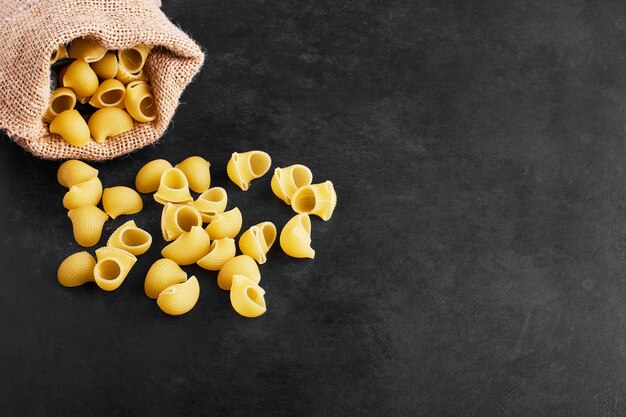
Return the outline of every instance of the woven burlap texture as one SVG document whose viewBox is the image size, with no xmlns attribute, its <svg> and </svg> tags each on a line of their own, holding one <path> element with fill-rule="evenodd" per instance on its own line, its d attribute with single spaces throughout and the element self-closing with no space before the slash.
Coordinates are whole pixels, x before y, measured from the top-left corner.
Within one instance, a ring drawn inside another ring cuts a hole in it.
<svg viewBox="0 0 626 417">
<path fill-rule="evenodd" d="M 192 39 L 170 21 L 159 8 L 159 1 L 151 0 L 0 0 L 0 43 L 2 50 L 0 57 L 0 127 L 17 143 L 36 156 L 47 159 L 62 159 L 73 158 L 96 161 L 111 159 L 143 147 L 159 139 L 169 124 L 179 103 L 181 93 L 200 69 L 204 60 L 202 50 Z M 138 44 L 147 44 L 155 47 L 149 57 L 146 66 L 149 73 L 157 107 L 157 119 L 151 123 L 136 123 L 133 129 L 99 144 L 92 140 L 86 146 L 79 148 L 69 145 L 58 136 L 50 133 L 42 118 L 50 98 L 50 54 L 60 45 L 79 37 L 90 37 L 111 50 L 125 49 Z"/>
</svg>

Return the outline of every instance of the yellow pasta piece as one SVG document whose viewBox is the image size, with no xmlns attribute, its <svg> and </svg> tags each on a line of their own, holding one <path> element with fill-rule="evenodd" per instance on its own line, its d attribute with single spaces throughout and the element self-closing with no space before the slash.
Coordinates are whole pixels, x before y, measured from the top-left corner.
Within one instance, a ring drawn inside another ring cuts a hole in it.
<svg viewBox="0 0 626 417">
<path fill-rule="evenodd" d="M 276 168 L 273 176 L 271 180 L 271 188 L 274 194 L 286 203 L 286 204 L 291 205 L 291 197 L 299 187 L 312 184 L 312 174 L 309 168 L 303 165 L 297 164 L 282 168 Z"/>
<path fill-rule="evenodd" d="M 266 254 L 274 243 L 276 238 L 277 233 L 275 225 L 270 222 L 262 222 L 250 228 L 242 234 L 239 240 L 239 247 L 242 253 L 251 257 L 260 264 L 264 264 L 267 260 Z"/>
<path fill-rule="evenodd" d="M 143 209 L 143 203 L 139 194 L 131 188 L 123 186 L 116 186 L 109 188 L 105 188 L 102 197 L 102 201 L 104 210 L 113 219 L 117 218 L 120 215 L 126 215 L 138 213 Z"/>
<path fill-rule="evenodd" d="M 249 255 L 239 255 L 232 258 L 227 261 L 220 270 L 217 277 L 218 286 L 224 290 L 230 290 L 232 285 L 232 279 L 234 275 L 241 275 L 245 276 L 255 283 L 259 284 L 261 277 L 257 263 Z"/>
<path fill-rule="evenodd" d="M 57 116 L 64 111 L 73 109 L 75 107 L 77 99 L 75 93 L 71 89 L 64 87 L 58 87 L 51 94 L 50 103 L 43 117 L 46 121 L 50 122 Z"/>
<path fill-rule="evenodd" d="M 77 110 L 65 110 L 53 119 L 49 127 L 50 132 L 60 135 L 65 141 L 74 146 L 79 147 L 85 146 L 89 142 L 90 134 L 88 125 Z"/>
<path fill-rule="evenodd" d="M 204 192 L 195 200 L 188 204 L 192 206 L 200 212 L 203 222 L 207 223 L 213 220 L 216 215 L 224 212 L 227 205 L 228 198 L 225 190 L 220 187 L 213 187 Z"/>
<path fill-rule="evenodd" d="M 134 124 L 132 119 L 126 111 L 122 109 L 114 107 L 98 109 L 89 119 L 88 124 L 91 134 L 95 141 L 99 143 L 103 143 L 107 137 L 112 137 L 130 130 Z"/>
<path fill-rule="evenodd" d="M 99 78 L 104 79 L 111 79 L 115 77 L 117 73 L 118 69 L 118 63 L 116 55 L 114 52 L 108 52 L 99 60 L 91 63 L 90 65 Z"/>
<path fill-rule="evenodd" d="M 66 47 L 64 44 L 60 44 L 56 50 L 52 52 L 50 60 L 51 65 L 60 60 L 68 57 L 68 52 Z"/>
<path fill-rule="evenodd" d="M 85 251 L 81 252 L 75 253 L 65 259 L 58 268 L 57 275 L 58 282 L 65 287 L 73 287 L 81 285 L 87 282 L 94 281 L 94 266 L 96 265 L 96 261 L 92 255 Z"/>
<path fill-rule="evenodd" d="M 73 159 L 65 161 L 61 164 L 57 172 L 57 179 L 60 184 L 70 189 L 74 185 L 90 180 L 98 175 L 98 170 L 94 168 L 82 161 Z"/>
<path fill-rule="evenodd" d="M 100 239 L 104 224 L 108 219 L 108 215 L 95 206 L 82 206 L 68 211 L 68 216 L 72 222 L 74 238 L 78 244 L 84 247 L 90 247 L 95 245 Z"/>
<path fill-rule="evenodd" d="M 131 73 L 136 73 L 142 70 L 145 64 L 147 58 L 152 48 L 149 46 L 144 44 L 140 44 L 133 47 L 129 49 L 123 50 L 118 51 L 119 65 L 127 71 Z"/>
<path fill-rule="evenodd" d="M 78 59 L 88 63 L 95 62 L 103 58 L 108 50 L 106 47 L 100 45 L 92 39 L 84 38 L 76 38 L 70 44 L 68 52 L 69 57 Z"/>
<path fill-rule="evenodd" d="M 76 60 L 69 65 L 65 70 L 61 78 L 63 86 L 70 88 L 74 91 L 77 97 L 89 97 L 94 94 L 97 89 L 99 84 L 97 75 L 85 61 L 80 60 Z"/>
<path fill-rule="evenodd" d="M 223 213 L 215 215 L 213 219 L 206 228 L 206 230 L 212 240 L 220 239 L 226 237 L 233 238 L 240 232 L 242 225 L 242 216 L 240 211 L 237 207 Z"/>
<path fill-rule="evenodd" d="M 118 65 L 118 70 L 115 78 L 119 80 L 126 85 L 136 81 L 142 81 L 149 82 L 149 76 L 146 70 L 143 69 L 136 73 L 132 73 L 125 69 L 122 65 Z"/>
<path fill-rule="evenodd" d="M 193 226 L 190 232 L 184 232 L 173 242 L 169 244 L 162 250 L 161 254 L 163 257 L 171 259 L 180 265 L 189 265 L 195 263 L 209 252 L 210 244 L 210 240 L 209 236 L 203 228 L 198 226 Z"/>
<path fill-rule="evenodd" d="M 233 153 L 227 165 L 227 173 L 230 179 L 244 191 L 248 190 L 250 181 L 259 178 L 265 174 L 269 169 L 271 165 L 271 158 L 267 153 L 255 150 L 242 153 Z"/>
<path fill-rule="evenodd" d="M 187 275 L 180 267 L 180 266 L 170 259 L 163 258 L 156 261 L 150 268 L 146 276 L 144 283 L 144 289 L 146 294 L 149 298 L 156 299 L 163 290 L 175 284 L 181 283 L 187 281 Z"/>
<path fill-rule="evenodd" d="M 96 254 L 97 262 L 94 268 L 94 277 L 97 285 L 102 289 L 106 291 L 112 291 L 117 289 L 123 282 L 134 265 L 137 259 L 134 255 L 122 249 L 110 247 L 105 247 L 95 250 Z"/>
<path fill-rule="evenodd" d="M 173 285 L 162 291 L 157 298 L 157 304 L 162 311 L 170 315 L 181 315 L 190 311 L 195 305 L 199 299 L 200 289 L 196 276 L 191 276 L 189 279 L 182 283 Z"/>
<path fill-rule="evenodd" d="M 162 173 L 158 190 L 153 196 L 156 201 L 162 204 L 166 204 L 167 202 L 178 203 L 186 203 L 193 200 L 189 190 L 188 182 L 186 177 L 182 171 L 176 168 L 169 168 Z"/>
<path fill-rule="evenodd" d="M 139 122 L 145 123 L 150 122 L 156 119 L 157 108 L 151 88 L 145 81 L 136 81 L 129 83 L 126 87 L 126 92 L 124 100 L 125 107 L 132 118 Z"/>
<path fill-rule="evenodd" d="M 266 312 L 266 305 L 264 297 L 265 292 L 262 288 L 245 276 L 239 275 L 234 275 L 230 295 L 231 303 L 236 312 L 245 317 L 252 318 L 258 317 Z"/>
<path fill-rule="evenodd" d="M 195 226 L 202 226 L 202 219 L 199 212 L 191 206 L 168 203 L 163 208 L 161 219 L 161 224 L 162 234 L 165 241 L 170 241 L 174 240 L 183 233 L 191 231 L 191 228 Z"/>
<path fill-rule="evenodd" d="M 315 255 L 315 251 L 311 247 L 311 222 L 308 214 L 302 213 L 295 216 L 286 223 L 280 235 L 280 243 L 281 247 L 286 254 L 292 257 L 299 258 L 309 258 L 313 259 Z"/>
<path fill-rule="evenodd" d="M 229 259 L 235 258 L 236 248 L 234 239 L 230 238 L 221 238 L 223 239 L 214 240 L 209 247 L 209 253 L 197 261 L 197 264 L 204 269 L 214 271 L 219 271 Z"/>
<path fill-rule="evenodd" d="M 163 159 L 158 159 L 149 162 L 141 168 L 137 174 L 135 181 L 136 190 L 142 193 L 149 193 L 157 191 L 160 183 L 161 177 L 164 171 L 172 167 L 172 165 L 167 161 Z"/>
<path fill-rule="evenodd" d="M 292 197 L 292 207 L 296 213 L 301 213 L 314 214 L 326 221 L 330 219 L 336 206 L 337 200 L 337 196 L 331 181 L 325 181 L 327 182 L 300 187 Z"/>
<path fill-rule="evenodd" d="M 83 206 L 94 206 L 98 204 L 102 195 L 102 184 L 97 176 L 89 180 L 72 186 L 68 192 L 65 195 L 63 199 L 63 206 L 69 210 Z"/>
<path fill-rule="evenodd" d="M 211 180 L 210 169 L 210 163 L 200 156 L 192 156 L 187 158 L 175 166 L 177 168 L 181 170 L 186 176 L 188 180 L 189 186 L 192 190 L 198 193 L 203 193 L 209 189 Z"/>
<path fill-rule="evenodd" d="M 89 104 L 94 107 L 98 108 L 113 107 L 124 108 L 124 103 L 126 88 L 119 80 L 113 79 L 105 79 L 98 87 L 96 91 L 90 99 Z"/>
<path fill-rule="evenodd" d="M 131 220 L 122 225 L 114 231 L 107 241 L 107 246 L 122 249 L 136 256 L 144 254 L 150 247 L 152 242 L 152 236 L 146 231 L 136 226 L 135 221 Z"/>
</svg>

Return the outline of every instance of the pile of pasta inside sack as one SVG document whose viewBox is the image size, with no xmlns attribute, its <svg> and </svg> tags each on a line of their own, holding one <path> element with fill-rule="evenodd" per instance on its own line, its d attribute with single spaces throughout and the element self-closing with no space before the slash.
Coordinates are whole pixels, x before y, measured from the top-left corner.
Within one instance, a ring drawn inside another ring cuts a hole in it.
<svg viewBox="0 0 626 417">
<path fill-rule="evenodd" d="M 146 123 L 156 120 L 157 108 L 150 84 L 150 79 L 145 63 L 152 48 L 147 45 L 138 45 L 127 50 L 111 51 L 90 39 L 77 38 L 68 45 L 60 45 L 51 58 L 51 97 L 43 119 L 49 123 L 49 131 L 60 136 L 69 144 L 78 147 L 86 146 L 92 137 L 97 143 L 103 143 L 106 139 L 131 130 L 135 122 Z"/>
<path fill-rule="evenodd" d="M 258 317 L 266 311 L 265 290 L 259 285 L 261 278 L 259 266 L 267 261 L 267 254 L 277 238 L 277 228 L 272 222 L 264 221 L 244 231 L 235 242 L 242 228 L 242 212 L 236 207 L 228 209 L 228 197 L 224 188 L 211 186 L 210 162 L 199 156 L 192 156 L 173 166 L 164 159 L 153 160 L 140 168 L 135 180 L 136 190 L 125 186 L 103 187 L 96 169 L 79 160 L 68 160 L 61 165 L 57 174 L 58 182 L 69 189 L 62 200 L 71 221 L 76 242 L 85 248 L 95 246 L 100 240 L 104 224 L 110 218 L 138 213 L 144 208 L 140 193 L 153 193 L 154 200 L 163 205 L 161 220 L 162 238 L 169 243 L 161 251 L 162 258 L 153 263 L 146 275 L 144 285 L 146 295 L 156 301 L 162 311 L 171 315 L 181 315 L 190 311 L 199 300 L 200 284 L 195 276 L 188 277 L 181 266 L 195 264 L 209 271 L 218 271 L 217 284 L 221 289 L 230 291 L 230 301 L 235 311 L 245 317 Z M 297 214 L 283 226 L 279 239 L 281 248 L 287 255 L 297 258 L 314 258 L 315 252 L 311 246 L 311 214 L 329 221 L 338 199 L 331 181 L 313 184 L 312 171 L 304 165 L 298 164 L 276 169 L 271 180 L 271 189 L 276 196 L 292 207 Z M 140 255 L 148 251 L 152 243 L 152 236 L 130 219 L 112 233 L 105 246 L 95 250 L 95 257 L 87 251 L 78 252 L 65 259 L 58 268 L 57 279 L 66 288 L 93 282 L 104 291 L 114 291 L 122 285 Z M 267 153 L 256 150 L 233 154 L 227 165 L 227 175 L 243 191 L 248 190 L 251 181 L 264 175 L 270 170 L 271 158 Z M 190 191 L 200 194 L 194 200 Z M 237 245 L 241 253 L 237 256 Z"/>
</svg>

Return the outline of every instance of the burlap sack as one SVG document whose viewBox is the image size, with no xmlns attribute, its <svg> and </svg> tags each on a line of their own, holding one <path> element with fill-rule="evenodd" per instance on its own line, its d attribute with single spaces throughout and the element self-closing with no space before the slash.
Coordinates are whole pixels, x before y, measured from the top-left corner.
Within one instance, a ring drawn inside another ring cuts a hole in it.
<svg viewBox="0 0 626 417">
<path fill-rule="evenodd" d="M 159 8 L 160 0 L 0 0 L 0 127 L 16 142 L 34 155 L 48 159 L 76 158 L 96 161 L 110 159 L 143 147 L 157 140 L 165 131 L 176 109 L 181 93 L 202 66 L 204 56 L 199 46 L 169 20 Z M 150 55 L 146 65 L 151 77 L 151 82 L 157 106 L 157 119 L 151 123 L 137 123 L 132 130 L 100 144 L 90 141 L 87 146 L 79 148 L 69 145 L 58 136 L 49 133 L 42 119 L 50 97 L 50 56 L 59 44 L 68 42 L 78 37 L 90 37 L 112 50 L 124 49 L 139 44 L 148 44 L 156 47 Z"/>
</svg>

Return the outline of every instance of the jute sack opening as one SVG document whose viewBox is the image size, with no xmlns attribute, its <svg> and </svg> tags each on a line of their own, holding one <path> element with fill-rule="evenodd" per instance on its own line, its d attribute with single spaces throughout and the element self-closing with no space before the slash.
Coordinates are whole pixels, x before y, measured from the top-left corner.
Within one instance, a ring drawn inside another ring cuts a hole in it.
<svg viewBox="0 0 626 417">
<path fill-rule="evenodd" d="M 202 66 L 204 56 L 199 46 L 168 19 L 160 9 L 158 0 L 0 0 L 0 111 L 0 127 L 18 144 L 36 156 L 47 159 L 75 158 L 96 161 L 107 160 L 143 147 L 155 141 L 162 135 L 169 124 L 178 104 L 182 92 Z M 42 118 L 50 99 L 50 55 L 59 45 L 80 37 L 89 37 L 111 50 L 121 50 L 140 44 L 147 44 L 155 47 L 149 56 L 146 67 L 149 72 L 157 109 L 157 119 L 150 123 L 136 123 L 133 129 L 99 144 L 92 140 L 86 146 L 79 148 L 71 146 L 58 136 L 50 133 Z"/>
</svg>

